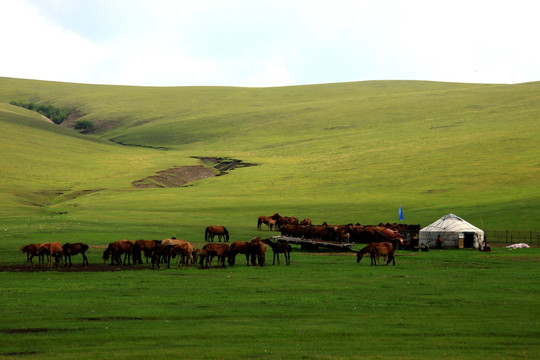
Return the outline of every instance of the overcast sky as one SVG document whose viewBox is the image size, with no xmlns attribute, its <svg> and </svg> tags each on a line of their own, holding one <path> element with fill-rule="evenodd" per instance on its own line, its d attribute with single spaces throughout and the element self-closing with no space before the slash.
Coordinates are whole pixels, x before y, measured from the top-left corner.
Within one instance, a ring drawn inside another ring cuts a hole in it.
<svg viewBox="0 0 540 360">
<path fill-rule="evenodd" d="M 191 0 L 0 0 L 0 76 L 85 83 L 164 86 L 216 85 L 259 87 L 374 80 L 401 79 L 486 83 L 516 83 L 540 80 L 540 1 L 412 0 L 350 0 Z"/>
</svg>

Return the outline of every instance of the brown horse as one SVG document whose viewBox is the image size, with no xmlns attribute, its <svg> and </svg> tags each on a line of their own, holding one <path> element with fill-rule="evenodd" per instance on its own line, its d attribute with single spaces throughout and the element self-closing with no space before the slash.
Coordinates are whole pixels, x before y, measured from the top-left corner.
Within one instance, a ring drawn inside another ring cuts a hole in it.
<svg viewBox="0 0 540 360">
<path fill-rule="evenodd" d="M 167 268 L 170 268 L 170 261 L 172 254 L 172 249 L 173 249 L 175 245 L 169 245 L 157 244 L 159 245 L 155 245 L 152 249 L 152 269 L 154 269 L 156 265 L 158 269 L 159 267 L 160 269 L 160 263 L 162 262 L 167 264 Z"/>
<path fill-rule="evenodd" d="M 371 265 L 376 265 L 376 248 L 379 244 L 373 242 L 368 245 L 359 251 L 357 253 L 357 263 L 359 263 L 364 255 L 368 253 L 370 254 L 371 260 Z"/>
<path fill-rule="evenodd" d="M 231 243 L 229 250 L 229 255 L 228 259 L 229 265 L 235 265 L 235 259 L 237 254 L 245 254 L 248 267 L 249 265 L 249 257 L 250 253 L 249 251 L 248 242 L 245 242 L 235 241 Z"/>
<path fill-rule="evenodd" d="M 229 233 L 227 229 L 223 226 L 219 226 L 211 225 L 213 226 L 208 226 L 205 231 L 205 241 L 209 241 L 213 242 L 215 236 L 218 236 L 218 240 L 220 243 L 223 236 L 225 242 L 229 242 Z"/>
<path fill-rule="evenodd" d="M 258 230 L 262 230 L 262 224 L 266 224 L 268 226 L 270 231 L 272 231 L 275 227 L 279 227 L 281 224 L 281 216 L 277 213 L 269 217 L 267 216 L 259 216 L 258 220 L 257 227 Z"/>
<path fill-rule="evenodd" d="M 123 264 L 125 265 L 127 258 L 128 265 L 131 265 L 130 261 L 133 250 L 133 245 L 130 241 L 126 240 L 121 240 L 109 244 L 107 248 L 104 252 L 103 257 L 105 264 L 110 257 L 111 259 L 111 264 L 109 265 L 114 265 L 114 261 L 118 264 L 122 264 L 121 255 L 124 254 L 124 259 Z"/>
<path fill-rule="evenodd" d="M 273 254 L 273 266 L 275 263 L 276 257 L 277 255 L 277 261 L 279 266 L 280 263 L 279 258 L 279 254 L 282 253 L 284 254 L 286 262 L 286 265 L 290 265 L 290 253 L 292 249 L 290 245 L 288 243 L 282 242 L 275 243 L 270 240 L 271 239 L 267 239 L 263 241 L 272 248 Z"/>
<path fill-rule="evenodd" d="M 380 256 L 384 256 L 386 264 L 387 266 L 392 260 L 395 266 L 394 248 L 392 244 L 393 243 L 387 242 L 377 243 L 376 249 L 375 256 L 378 263 L 379 261 Z"/>
<path fill-rule="evenodd" d="M 262 268 L 264 266 L 265 262 L 266 244 L 258 237 L 254 237 L 252 241 L 248 243 L 249 254 L 251 258 L 251 262 L 253 266 L 257 266 L 257 262 Z"/>
<path fill-rule="evenodd" d="M 199 262 L 202 267 L 205 260 L 206 262 L 206 268 L 213 267 L 213 261 L 214 257 L 218 256 L 218 267 L 226 267 L 225 260 L 229 252 L 229 247 L 227 244 L 223 244 L 209 243 L 204 246 L 203 248 L 206 252 L 205 256 L 201 256 L 200 262 Z"/>
<path fill-rule="evenodd" d="M 195 264 L 199 258 L 200 262 L 201 269 L 202 268 L 204 268 L 204 260 L 207 260 L 207 251 L 204 249 L 195 249 L 194 254 L 194 258 Z"/>
<path fill-rule="evenodd" d="M 137 240 L 133 245 L 133 257 L 132 255 L 134 265 L 138 263 L 143 264 L 141 253 L 144 253 L 147 265 L 149 262 L 149 258 L 152 259 L 152 248 L 162 242 L 159 240 Z"/>
<path fill-rule="evenodd" d="M 194 248 L 192 244 L 186 241 L 182 243 L 174 245 L 171 250 L 171 254 L 172 258 L 178 257 L 177 263 L 177 267 L 179 267 L 181 263 L 188 266 L 194 263 Z"/>
<path fill-rule="evenodd" d="M 38 248 L 38 255 L 42 253 L 48 254 L 48 267 L 52 269 L 53 263 L 52 258 L 56 259 L 54 265 L 56 268 L 62 260 L 62 243 L 58 242 L 49 242 L 40 244 Z"/>
<path fill-rule="evenodd" d="M 281 223 L 281 225 L 298 225 L 299 223 L 298 218 L 294 217 L 281 217 L 280 221 Z"/>
<path fill-rule="evenodd" d="M 88 259 L 85 253 L 89 247 L 87 244 L 79 243 L 67 243 L 62 246 L 62 253 L 64 257 L 64 266 L 67 266 L 68 260 L 70 268 L 72 265 L 71 256 L 74 255 L 81 254 L 83 258 L 83 266 L 89 266 Z"/>
<path fill-rule="evenodd" d="M 50 253 L 48 247 L 49 243 L 38 243 L 40 244 L 35 244 L 37 245 L 36 254 L 38 256 L 38 260 L 39 266 L 45 265 L 45 256 L 47 264 L 50 260 Z"/>
<path fill-rule="evenodd" d="M 27 257 L 27 264 L 28 262 L 33 265 L 33 259 L 37 254 L 39 244 L 30 244 L 23 246 L 19 249 L 22 253 L 26 253 Z"/>
</svg>

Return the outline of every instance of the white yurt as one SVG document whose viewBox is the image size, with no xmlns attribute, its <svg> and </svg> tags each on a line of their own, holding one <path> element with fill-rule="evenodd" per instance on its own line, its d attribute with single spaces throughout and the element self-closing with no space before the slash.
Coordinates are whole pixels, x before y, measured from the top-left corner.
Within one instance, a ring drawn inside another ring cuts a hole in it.
<svg viewBox="0 0 540 360">
<path fill-rule="evenodd" d="M 448 214 L 431 224 L 423 228 L 419 232 L 419 240 L 420 246 L 436 247 L 437 243 L 437 239 L 440 235 L 443 240 L 442 247 L 471 248 L 480 249 L 484 249 L 484 231 L 478 228 L 459 217 L 453 214 Z"/>
</svg>

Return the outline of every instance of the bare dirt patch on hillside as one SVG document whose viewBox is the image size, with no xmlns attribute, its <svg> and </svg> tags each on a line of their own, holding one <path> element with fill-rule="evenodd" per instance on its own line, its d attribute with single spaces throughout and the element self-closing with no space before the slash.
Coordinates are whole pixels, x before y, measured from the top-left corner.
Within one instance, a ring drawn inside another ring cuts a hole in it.
<svg viewBox="0 0 540 360">
<path fill-rule="evenodd" d="M 205 165 L 186 166 L 170 168 L 166 170 L 160 171 L 154 175 L 132 182 L 132 186 L 139 188 L 159 188 L 178 187 L 185 186 L 191 182 L 215 176 L 225 175 L 231 170 L 241 167 L 255 166 L 259 164 L 245 163 L 241 160 L 212 157 L 193 157 L 202 161 Z"/>
</svg>

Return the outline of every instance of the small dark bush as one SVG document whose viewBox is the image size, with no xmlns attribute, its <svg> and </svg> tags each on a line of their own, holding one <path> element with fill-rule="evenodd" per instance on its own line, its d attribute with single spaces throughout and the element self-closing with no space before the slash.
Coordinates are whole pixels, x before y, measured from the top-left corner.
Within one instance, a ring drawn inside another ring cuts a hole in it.
<svg viewBox="0 0 540 360">
<path fill-rule="evenodd" d="M 85 132 L 90 130 L 93 129 L 94 125 L 92 121 L 88 120 L 78 120 L 75 124 L 74 128 L 82 132 Z"/>
</svg>

